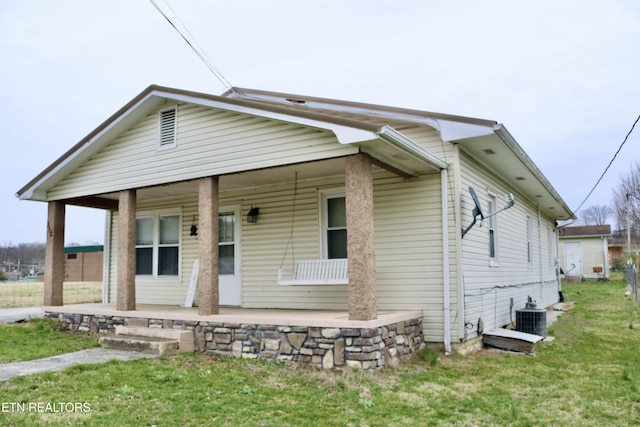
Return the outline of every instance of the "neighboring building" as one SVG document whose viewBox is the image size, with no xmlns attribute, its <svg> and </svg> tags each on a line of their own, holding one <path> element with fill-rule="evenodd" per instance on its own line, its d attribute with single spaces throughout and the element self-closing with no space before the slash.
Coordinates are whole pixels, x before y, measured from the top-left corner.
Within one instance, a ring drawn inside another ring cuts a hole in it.
<svg viewBox="0 0 640 427">
<path fill-rule="evenodd" d="M 608 240 L 612 235 L 610 225 L 591 225 L 587 226 L 562 227 L 558 228 L 560 247 L 560 264 L 564 272 L 567 281 L 598 280 L 607 280 L 609 276 L 609 261 Z"/>
<path fill-rule="evenodd" d="M 512 310 L 524 306 L 529 295 L 543 308 L 558 301 L 560 288 L 555 221 L 573 219 L 573 213 L 503 125 L 493 121 L 367 104 L 235 88 L 221 96 L 150 86 L 17 192 L 20 199 L 44 201 L 49 204 L 50 239 L 47 268 L 51 291 L 45 305 L 50 313 L 72 313 L 78 308 L 64 307 L 59 289 L 65 204 L 107 209 L 109 238 L 105 244 L 106 279 L 104 299 L 114 313 L 139 318 L 162 306 L 179 306 L 197 283 L 198 321 L 224 322 L 227 307 L 274 310 L 264 322 L 325 327 L 340 325 L 342 335 L 332 339 L 349 341 L 344 334 L 393 329 L 418 316 L 424 329 L 411 329 L 420 339 L 455 350 L 477 344 L 482 323 L 486 330 L 511 323 Z M 211 341 L 204 348 L 223 352 L 232 347 L 237 357 L 254 347 Z M 397 342 L 383 339 L 384 351 L 375 352 L 378 362 L 395 357 Z M 328 345 L 336 354 L 335 365 L 362 358 Z M 508 194 L 514 194 L 515 205 L 469 228 L 472 221 L 510 205 Z M 308 320 L 329 310 L 342 311 L 333 321 Z M 284 320 L 285 313 L 298 313 L 299 320 Z M 257 311 L 246 310 L 234 317 L 250 316 Z M 197 336 L 204 341 L 207 336 L 194 325 Z M 468 189 L 475 189 L 479 211 Z M 272 348 L 268 355 L 278 358 L 282 354 Z"/>
<path fill-rule="evenodd" d="M 627 263 L 629 250 L 630 249 L 632 253 L 637 255 L 640 254 L 640 238 L 634 230 L 628 237 L 627 230 L 615 230 L 608 240 L 608 249 L 609 263 L 610 267 L 615 267 L 619 269 Z"/>
<path fill-rule="evenodd" d="M 65 255 L 65 281 L 103 281 L 104 251 L 103 245 L 92 245 L 90 246 L 79 246 L 65 247 L 64 251 Z"/>
<path fill-rule="evenodd" d="M 84 281 L 91 282 L 99 282 L 103 281 L 104 261 L 104 245 L 90 245 L 88 246 L 70 246 L 64 248 L 64 281 L 73 282 L 80 282 Z M 44 282 L 44 275 L 37 275 L 37 282 Z"/>
</svg>

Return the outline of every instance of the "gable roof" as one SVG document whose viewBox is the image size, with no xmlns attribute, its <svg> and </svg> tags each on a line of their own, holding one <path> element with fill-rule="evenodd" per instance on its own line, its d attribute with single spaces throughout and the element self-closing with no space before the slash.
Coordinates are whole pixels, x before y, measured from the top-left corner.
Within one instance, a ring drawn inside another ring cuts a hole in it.
<svg viewBox="0 0 640 427">
<path fill-rule="evenodd" d="M 435 129 L 444 141 L 454 142 L 480 162 L 537 202 L 545 213 L 556 219 L 570 219 L 574 215 L 541 172 L 503 126 L 494 121 L 408 109 L 240 88 L 233 88 L 220 96 L 160 86 L 151 85 L 125 105 L 18 191 L 17 196 L 21 199 L 47 201 L 46 192 L 68 174 L 106 146 L 112 140 L 168 100 L 191 103 L 323 129 L 331 130 L 340 144 L 356 144 L 362 150 L 409 175 L 447 168 L 447 163 L 395 129 L 394 124 L 413 124 L 426 125 Z M 487 147 L 491 147 L 490 152 L 498 155 L 486 155 Z"/>
<path fill-rule="evenodd" d="M 596 237 L 611 236 L 611 225 L 588 225 L 585 226 L 562 227 L 558 229 L 559 237 L 562 238 L 592 237 Z"/>
</svg>

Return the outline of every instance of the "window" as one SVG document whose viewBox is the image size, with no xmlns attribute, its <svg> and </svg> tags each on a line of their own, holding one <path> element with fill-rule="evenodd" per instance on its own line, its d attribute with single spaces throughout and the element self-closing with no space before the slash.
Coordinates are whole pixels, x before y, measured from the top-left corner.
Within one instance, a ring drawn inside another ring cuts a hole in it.
<svg viewBox="0 0 640 427">
<path fill-rule="evenodd" d="M 527 236 L 527 262 L 530 267 L 532 264 L 532 221 L 530 216 L 527 216 L 526 220 L 527 222 L 526 226 Z"/>
<path fill-rule="evenodd" d="M 235 239 L 234 235 L 235 229 L 235 213 L 231 212 L 219 213 L 219 275 L 233 275 L 235 272 Z"/>
<path fill-rule="evenodd" d="M 498 256 L 497 233 L 497 216 L 496 215 L 489 217 L 489 253 L 490 265 L 497 266 L 498 264 Z M 490 194 L 488 197 L 488 213 L 495 212 L 497 204 L 496 201 L 496 196 Z"/>
<path fill-rule="evenodd" d="M 172 108 L 159 111 L 158 118 L 158 149 L 160 150 L 168 148 L 172 148 L 176 146 L 176 131 L 177 107 L 172 107 Z"/>
<path fill-rule="evenodd" d="M 154 277 L 169 276 L 177 276 L 179 272 L 179 255 L 181 223 L 179 214 L 162 214 L 139 217 L 136 220 L 136 275 L 141 275 Z"/>
<path fill-rule="evenodd" d="M 554 249 L 553 234 L 550 228 L 548 226 L 547 228 L 547 242 L 548 246 L 547 250 L 548 254 L 548 267 L 552 268 L 554 264 Z"/>
<path fill-rule="evenodd" d="M 346 215 L 346 203 L 344 193 L 338 194 L 323 194 L 322 198 L 323 204 L 323 216 L 322 220 L 323 228 L 323 257 L 329 259 L 336 259 L 347 258 L 347 238 Z"/>
</svg>

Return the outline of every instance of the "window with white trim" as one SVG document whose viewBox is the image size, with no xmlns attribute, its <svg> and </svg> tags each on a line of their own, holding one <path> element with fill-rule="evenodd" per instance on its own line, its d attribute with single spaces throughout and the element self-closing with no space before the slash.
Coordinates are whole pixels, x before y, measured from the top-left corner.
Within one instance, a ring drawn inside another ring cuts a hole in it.
<svg viewBox="0 0 640 427">
<path fill-rule="evenodd" d="M 179 214 L 158 214 L 141 216 L 136 219 L 136 275 L 154 277 L 179 276 L 179 271 L 181 222 Z"/>
<path fill-rule="evenodd" d="M 166 109 L 160 110 L 158 114 L 158 150 L 176 147 L 177 123 L 177 106 Z"/>
<path fill-rule="evenodd" d="M 547 230 L 547 234 L 548 254 L 548 267 L 552 268 L 554 263 L 553 264 L 554 254 L 553 234 L 549 226 L 545 229 Z"/>
<path fill-rule="evenodd" d="M 497 215 L 489 217 L 489 255 L 490 265 L 497 266 L 498 264 L 498 256 L 497 223 Z M 496 195 L 488 194 L 488 213 L 494 212 L 496 210 L 497 202 Z"/>
<path fill-rule="evenodd" d="M 340 259 L 347 258 L 347 237 L 346 214 L 346 201 L 344 193 L 322 193 L 322 231 L 323 259 Z"/>
<path fill-rule="evenodd" d="M 223 213 L 219 213 L 219 275 L 233 275 L 235 271 L 235 212 L 225 212 Z"/>
<path fill-rule="evenodd" d="M 531 267 L 533 262 L 532 255 L 533 257 L 532 250 L 532 220 L 530 216 L 526 216 L 527 246 L 527 263 L 529 267 Z"/>
</svg>

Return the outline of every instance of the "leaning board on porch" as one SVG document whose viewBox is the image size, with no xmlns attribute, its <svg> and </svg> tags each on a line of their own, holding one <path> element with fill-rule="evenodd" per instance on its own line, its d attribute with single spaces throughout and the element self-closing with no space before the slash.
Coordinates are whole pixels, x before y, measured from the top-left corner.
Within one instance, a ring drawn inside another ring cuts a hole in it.
<svg viewBox="0 0 640 427">
<path fill-rule="evenodd" d="M 321 260 L 304 260 L 294 261 L 294 269 L 286 269 L 280 268 L 278 271 L 278 285 L 339 285 L 348 284 L 348 263 L 347 259 L 325 259 Z"/>
</svg>

